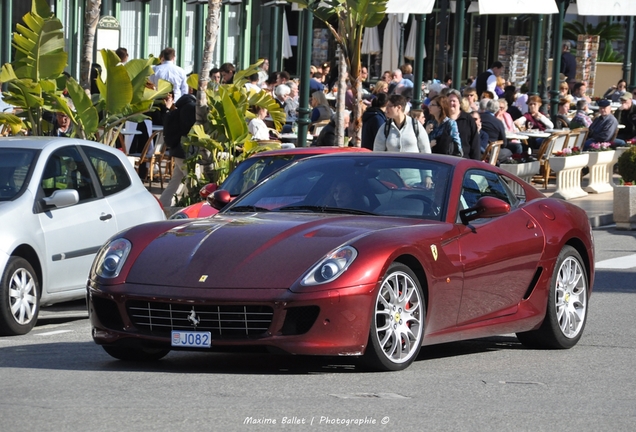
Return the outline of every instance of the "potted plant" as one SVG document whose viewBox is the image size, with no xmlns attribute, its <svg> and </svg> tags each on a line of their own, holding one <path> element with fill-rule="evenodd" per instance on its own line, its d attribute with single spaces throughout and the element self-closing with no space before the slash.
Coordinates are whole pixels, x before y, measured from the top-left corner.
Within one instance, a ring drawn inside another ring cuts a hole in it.
<svg viewBox="0 0 636 432">
<path fill-rule="evenodd" d="M 534 175 L 538 174 L 541 166 L 539 161 L 534 156 L 522 153 L 518 154 L 514 154 L 509 158 L 500 163 L 500 168 L 520 178 L 529 184 Z M 513 190 L 516 193 L 521 193 L 522 191 Z M 513 183 L 513 189 L 517 189 L 516 188 Z"/>
<path fill-rule="evenodd" d="M 614 156 L 615 152 L 612 148 L 610 142 L 604 142 L 600 143 L 592 143 L 587 152 L 589 155 L 588 165 L 589 169 L 589 185 L 583 189 L 589 193 L 603 193 L 612 191 L 611 178 L 611 172 L 610 168 L 614 163 Z"/>
<path fill-rule="evenodd" d="M 568 200 L 585 196 L 588 194 L 581 187 L 580 179 L 582 170 L 588 163 L 589 157 L 589 153 L 582 153 L 578 147 L 565 148 L 555 153 L 549 157 L 550 168 L 556 172 L 556 183 L 557 189 L 552 197 Z"/>
<path fill-rule="evenodd" d="M 636 228 L 636 146 L 632 146 L 621 155 L 618 160 L 618 171 L 621 176 L 621 184 L 615 186 L 614 190 L 613 211 L 614 220 L 618 229 L 635 230 Z"/>
</svg>

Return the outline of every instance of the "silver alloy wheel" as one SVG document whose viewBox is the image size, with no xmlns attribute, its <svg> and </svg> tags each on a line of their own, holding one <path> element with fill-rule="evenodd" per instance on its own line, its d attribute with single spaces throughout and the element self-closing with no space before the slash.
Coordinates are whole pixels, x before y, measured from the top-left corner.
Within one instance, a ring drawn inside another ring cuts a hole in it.
<svg viewBox="0 0 636 432">
<path fill-rule="evenodd" d="M 581 331 L 585 322 L 587 303 L 587 291 L 586 280 L 583 270 L 579 261 L 570 255 L 564 260 L 559 269 L 555 290 L 556 318 L 563 335 L 568 338 L 575 338 Z"/>
<path fill-rule="evenodd" d="M 387 359 L 394 363 L 403 363 L 409 361 L 418 350 L 421 343 L 423 330 L 423 317 L 421 293 L 416 283 L 406 272 L 396 271 L 384 280 L 377 296 L 375 308 L 376 336 L 380 348 Z"/>
<path fill-rule="evenodd" d="M 18 324 L 23 325 L 29 324 L 33 320 L 36 315 L 37 303 L 37 286 L 33 277 L 27 269 L 23 268 L 18 268 L 12 275 L 10 279 L 9 290 L 9 298 L 10 310 L 13 317 Z"/>
</svg>

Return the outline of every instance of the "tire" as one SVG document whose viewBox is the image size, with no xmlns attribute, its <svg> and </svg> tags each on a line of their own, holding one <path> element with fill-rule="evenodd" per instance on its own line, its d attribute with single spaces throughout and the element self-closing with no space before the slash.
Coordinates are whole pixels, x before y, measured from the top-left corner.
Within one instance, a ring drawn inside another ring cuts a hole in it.
<svg viewBox="0 0 636 432">
<path fill-rule="evenodd" d="M 414 361 L 420 350 L 424 332 L 425 310 L 425 302 L 418 279 L 410 268 L 400 263 L 394 262 L 389 268 L 383 279 L 375 300 L 368 343 L 363 359 L 367 366 L 375 370 L 390 371 L 397 371 L 405 369 Z"/>
<path fill-rule="evenodd" d="M 157 361 L 166 356 L 170 351 L 169 349 L 153 348 L 137 346 L 102 346 L 103 349 L 111 356 L 119 360 L 135 362 L 150 362 Z"/>
<path fill-rule="evenodd" d="M 0 335 L 23 335 L 29 333 L 36 324 L 39 312 L 40 286 L 36 273 L 28 261 L 20 257 L 11 257 L 8 261 L 0 283 Z"/>
<path fill-rule="evenodd" d="M 573 247 L 565 246 L 561 251 L 557 259 L 554 272 L 551 280 L 546 315 L 540 328 L 536 330 L 517 334 L 518 338 L 522 344 L 532 348 L 551 349 L 568 349 L 576 345 L 582 335 L 586 322 L 587 316 L 589 288 L 587 275 L 580 255 Z"/>
</svg>

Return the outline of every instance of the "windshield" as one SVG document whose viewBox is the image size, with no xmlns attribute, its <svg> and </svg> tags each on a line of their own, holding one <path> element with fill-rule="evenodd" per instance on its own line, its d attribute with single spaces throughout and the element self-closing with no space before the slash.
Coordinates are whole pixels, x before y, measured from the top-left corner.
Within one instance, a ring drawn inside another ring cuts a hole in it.
<svg viewBox="0 0 636 432">
<path fill-rule="evenodd" d="M 228 177 L 219 188 L 228 191 L 231 196 L 237 196 L 249 189 L 259 182 L 261 179 L 266 177 L 275 171 L 297 159 L 311 156 L 307 154 L 297 154 L 293 155 L 282 155 L 255 157 L 251 157 L 241 163 Z"/>
<path fill-rule="evenodd" d="M 0 201 L 9 201 L 15 198 L 28 185 L 28 175 L 37 151 L 32 149 L 4 148 L 0 148 Z"/>
<path fill-rule="evenodd" d="M 321 157 L 304 160 L 283 169 L 270 177 L 247 194 L 233 203 L 226 212 L 254 211 L 344 213 L 410 217 L 440 220 L 444 217 L 451 166 L 430 160 L 384 156 L 380 157 L 368 157 L 348 155 L 343 157 Z"/>
</svg>

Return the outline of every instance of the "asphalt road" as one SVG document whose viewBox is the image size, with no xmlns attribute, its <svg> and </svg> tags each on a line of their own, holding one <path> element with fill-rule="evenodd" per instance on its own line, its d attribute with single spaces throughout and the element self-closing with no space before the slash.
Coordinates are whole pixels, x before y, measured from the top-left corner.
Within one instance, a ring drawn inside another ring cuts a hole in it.
<svg viewBox="0 0 636 432">
<path fill-rule="evenodd" d="M 474 431 L 634 431 L 636 421 L 636 233 L 603 229 L 595 231 L 598 270 L 585 333 L 578 346 L 566 351 L 525 350 L 512 335 L 423 348 L 418 360 L 405 371 L 394 373 L 369 373 L 357 369 L 349 359 L 240 354 L 171 353 L 161 361 L 150 365 L 136 365 L 113 360 L 92 342 L 84 303 L 78 302 L 44 310 L 35 331 L 22 337 L 0 338 L 0 428 L 4 431 L 204 431 L 293 430 L 336 430 Z"/>
</svg>

